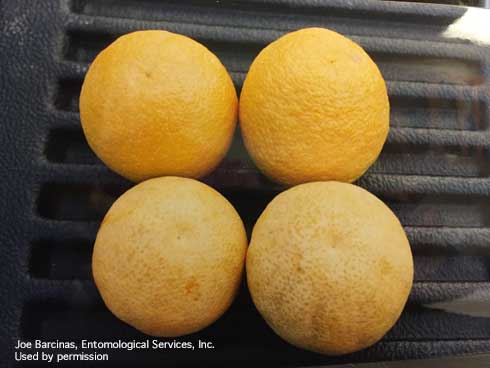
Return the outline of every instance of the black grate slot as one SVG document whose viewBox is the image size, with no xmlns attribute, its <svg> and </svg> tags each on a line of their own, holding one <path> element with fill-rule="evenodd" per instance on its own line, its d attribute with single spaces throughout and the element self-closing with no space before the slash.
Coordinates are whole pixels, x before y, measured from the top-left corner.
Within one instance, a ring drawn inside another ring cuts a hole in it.
<svg viewBox="0 0 490 368">
<path fill-rule="evenodd" d="M 442 310 L 426 308 L 419 306 L 415 306 L 408 304 L 400 319 L 390 332 L 386 335 L 386 340 L 430 340 L 473 339 L 490 339 L 490 319 L 486 318 L 485 311 L 482 311 L 482 317 L 461 314 L 447 313 Z"/>
<path fill-rule="evenodd" d="M 70 129 L 57 129 L 50 132 L 45 150 L 45 154 L 48 161 L 56 163 L 93 165 L 102 165 L 102 163 L 90 148 L 84 136 L 82 131 Z"/>
<path fill-rule="evenodd" d="M 91 279 L 91 259 L 93 244 L 94 240 L 84 239 L 67 239 L 63 240 L 45 240 L 35 241 L 32 246 L 32 250 L 30 262 L 30 275 L 35 278 L 61 280 L 86 280 Z"/>
<path fill-rule="evenodd" d="M 441 58 L 426 56 L 400 55 L 377 53 L 370 52 L 367 50 L 377 64 L 386 80 L 399 81 L 425 82 L 443 84 L 479 85 L 483 83 L 484 79 L 482 73 L 480 62 L 445 58 Z"/>
<path fill-rule="evenodd" d="M 433 256 L 456 256 L 461 255 L 490 257 L 490 248 L 488 245 L 488 239 L 490 239 L 490 228 L 452 228 L 444 227 L 436 228 L 414 227 L 405 227 L 414 254 L 418 255 Z"/>
<path fill-rule="evenodd" d="M 414 279 L 417 281 L 464 281 L 472 282 L 479 281 L 486 281 L 490 279 L 490 257 L 485 257 L 458 255 L 459 256 L 423 255 L 414 255 Z"/>
<path fill-rule="evenodd" d="M 22 337 L 29 340 L 38 339 L 45 339 L 57 335 L 61 338 L 72 341 L 76 336 L 70 337 L 70 333 L 87 327 L 86 325 L 87 317 L 91 320 L 97 319 L 99 314 L 106 314 L 111 312 L 103 310 L 101 303 L 86 302 L 95 295 L 86 296 L 79 300 L 82 304 L 75 308 L 68 303 L 56 301 L 34 302 L 29 302 L 24 306 L 21 324 L 21 329 Z M 60 323 L 51 323 L 57 319 Z M 129 328 L 123 324 L 119 325 Z M 89 334 L 84 337 L 89 338 Z"/>
<path fill-rule="evenodd" d="M 391 113 L 390 120 L 391 125 L 397 127 L 422 128 L 432 128 L 450 130 L 486 130 L 489 125 L 489 107 L 485 102 L 476 100 L 465 100 L 415 97 L 397 96 L 390 96 Z"/>
<path fill-rule="evenodd" d="M 114 201 L 125 191 L 131 187 L 130 183 L 118 186 L 106 185 L 89 185 L 82 184 L 68 185 L 56 184 L 46 184 L 42 187 L 38 198 L 37 209 L 40 216 L 48 219 L 70 221 L 100 221 Z"/>
<path fill-rule="evenodd" d="M 119 35 L 114 35 L 106 33 L 80 32 L 69 32 L 65 38 L 63 50 L 63 55 L 66 60 L 81 62 L 92 62 L 99 52 L 100 52 L 111 43 L 117 39 Z"/>
<path fill-rule="evenodd" d="M 388 142 L 384 147 L 382 152 L 379 158 L 369 170 L 369 173 L 384 174 L 411 175 L 444 176 L 479 177 L 490 177 L 490 167 L 489 163 L 490 157 L 488 150 L 470 147 L 457 147 L 454 149 L 447 147 L 435 147 L 424 145 L 406 145 L 396 144 Z"/>
<path fill-rule="evenodd" d="M 469 198 L 465 196 L 443 196 L 439 195 L 415 196 L 392 196 L 386 195 L 381 197 L 385 202 L 394 212 L 404 226 L 421 227 L 490 227 L 490 202 L 488 198 L 479 198 L 477 197 Z"/>
<path fill-rule="evenodd" d="M 63 79 L 58 82 L 54 99 L 54 105 L 56 109 L 64 111 L 75 112 L 79 112 L 79 96 L 82 86 L 83 80 L 77 79 Z"/>
</svg>

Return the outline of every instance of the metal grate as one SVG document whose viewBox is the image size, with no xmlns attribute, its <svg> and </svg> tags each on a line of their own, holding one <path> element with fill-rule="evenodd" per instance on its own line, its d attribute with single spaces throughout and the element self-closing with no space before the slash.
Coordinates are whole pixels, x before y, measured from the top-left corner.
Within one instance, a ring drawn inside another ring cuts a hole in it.
<svg viewBox="0 0 490 368">
<path fill-rule="evenodd" d="M 228 69 L 239 91 L 252 58 L 269 42 L 288 31 L 307 26 L 321 26 L 336 30 L 359 42 L 376 61 L 387 81 L 391 105 L 391 132 L 380 159 L 358 183 L 382 198 L 399 216 L 409 236 L 415 257 L 415 284 L 403 316 L 382 342 L 365 351 L 339 358 L 330 358 L 292 348 L 272 333 L 255 310 L 244 286 L 232 308 L 216 324 L 186 339 L 214 340 L 215 351 L 111 352 L 111 361 L 119 366 L 137 363 L 175 365 L 249 365 L 258 361 L 273 366 L 404 359 L 490 351 L 490 319 L 488 314 L 490 299 L 490 47 L 443 36 L 448 26 L 467 12 L 465 8 L 435 5 L 368 1 L 349 2 L 304 0 L 232 1 L 143 1 L 47 0 L 36 5 L 27 0 L 2 2 L 3 30 L 1 64 L 2 183 L 1 228 L 3 304 L 0 313 L 1 361 L 13 361 L 13 342 L 17 337 L 68 340 L 83 338 L 102 340 L 147 338 L 117 320 L 104 307 L 91 279 L 90 256 L 99 221 L 116 197 L 132 185 L 103 166 L 87 146 L 81 130 L 78 113 L 78 94 L 87 67 L 96 54 L 121 34 L 139 29 L 164 29 L 192 36 L 218 55 Z M 237 208 L 249 232 L 259 214 L 280 188 L 259 174 L 248 157 L 238 134 L 224 163 L 204 181 L 219 189 Z"/>
</svg>

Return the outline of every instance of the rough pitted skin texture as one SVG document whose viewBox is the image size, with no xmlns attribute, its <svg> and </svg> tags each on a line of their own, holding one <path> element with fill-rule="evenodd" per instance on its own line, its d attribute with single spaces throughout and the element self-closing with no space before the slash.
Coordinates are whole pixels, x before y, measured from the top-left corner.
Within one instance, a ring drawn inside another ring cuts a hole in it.
<svg viewBox="0 0 490 368">
<path fill-rule="evenodd" d="M 197 331 L 209 325 L 221 316 L 231 304 L 239 287 L 243 270 L 247 245 L 247 238 L 242 221 L 232 205 L 216 191 L 206 185 L 192 179 L 165 177 L 146 181 L 130 189 L 115 202 L 106 215 L 97 235 L 92 261 L 93 275 L 98 289 L 106 305 L 118 318 L 146 334 L 156 336 L 179 336 Z"/>
<path fill-rule="evenodd" d="M 139 181 L 154 177 L 171 175 L 198 178 L 211 172 L 220 162 L 228 150 L 236 124 L 238 104 L 235 88 L 229 75 L 217 57 L 202 45 L 187 37 L 164 31 L 138 31 L 120 37 L 97 56 L 86 75 L 80 95 L 80 115 L 83 129 L 89 145 L 104 163 L 119 174 L 133 181 Z"/>
<path fill-rule="evenodd" d="M 276 333 L 292 344 L 302 348 L 330 355 L 350 353 L 374 344 L 392 327 L 399 317 L 408 297 L 413 282 L 413 261 L 410 246 L 401 224 L 389 208 L 373 195 L 361 188 L 350 184 L 335 182 L 316 182 L 297 186 L 280 194 L 267 206 L 254 227 L 246 261 L 248 285 L 254 302 L 263 317 Z"/>
<path fill-rule="evenodd" d="M 319 28 L 308 28 L 285 35 L 263 49 L 251 65 L 241 92 L 239 114 L 241 129 L 245 144 L 257 166 L 272 179 L 285 184 L 297 184 L 312 181 L 333 180 L 351 182 L 361 176 L 377 158 L 386 139 L 389 128 L 389 104 L 385 82 L 377 66 L 360 46 L 335 32 Z"/>
</svg>

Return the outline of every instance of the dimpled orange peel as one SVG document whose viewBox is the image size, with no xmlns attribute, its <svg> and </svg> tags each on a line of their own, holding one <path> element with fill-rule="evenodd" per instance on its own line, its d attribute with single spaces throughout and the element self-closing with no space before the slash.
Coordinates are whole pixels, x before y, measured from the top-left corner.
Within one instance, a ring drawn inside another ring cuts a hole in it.
<svg viewBox="0 0 490 368">
<path fill-rule="evenodd" d="M 100 53 L 92 63 L 85 77 L 80 96 L 80 115 L 83 129 L 89 145 L 101 160 L 110 168 L 130 180 L 139 181 L 154 177 L 170 175 L 198 178 L 210 173 L 219 163 L 229 148 L 236 124 L 238 103 L 235 89 L 229 74 L 217 57 L 201 44 L 185 36 L 164 31 L 153 30 L 133 32 L 120 37 Z"/>
<path fill-rule="evenodd" d="M 107 307 L 121 320 L 147 334 L 155 336 L 179 336 L 197 331 L 211 324 L 225 312 L 232 302 L 239 287 L 244 266 L 247 239 L 243 223 L 232 205 L 220 194 L 210 187 L 193 179 L 173 177 L 162 177 L 148 180 L 137 185 L 118 198 L 106 215 L 97 234 L 92 261 L 93 276 L 98 289 Z"/>
<path fill-rule="evenodd" d="M 330 30 L 319 28 L 308 28 L 284 35 L 264 48 L 254 60 L 246 77 L 240 96 L 239 117 L 241 129 L 246 147 L 259 169 L 276 181 L 291 185 L 312 181 L 333 180 L 351 182 L 360 177 L 377 158 L 386 139 L 389 127 L 389 104 L 385 82 L 377 66 L 361 47 L 349 39 Z"/>
<path fill-rule="evenodd" d="M 413 281 L 413 261 L 410 246 L 403 228 L 397 218 L 385 204 L 373 195 L 358 186 L 333 181 L 329 182 L 316 182 L 299 185 L 283 192 L 272 200 L 261 215 L 254 227 L 247 255 L 246 265 L 248 286 L 254 303 L 265 320 L 276 333 L 290 343 L 302 348 L 325 354 L 334 355 L 350 353 L 367 347 L 380 340 L 398 319 L 407 300 Z"/>
</svg>

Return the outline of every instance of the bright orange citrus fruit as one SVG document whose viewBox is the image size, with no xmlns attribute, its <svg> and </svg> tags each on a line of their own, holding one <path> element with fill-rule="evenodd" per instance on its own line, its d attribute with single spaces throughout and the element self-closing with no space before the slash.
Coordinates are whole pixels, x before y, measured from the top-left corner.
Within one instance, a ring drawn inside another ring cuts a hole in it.
<svg viewBox="0 0 490 368">
<path fill-rule="evenodd" d="M 240 97 L 239 115 L 241 128 L 245 144 L 255 163 L 267 175 L 280 183 L 295 184 L 312 181 L 333 180 L 351 182 L 361 176 L 377 158 L 386 139 L 389 127 L 389 104 L 385 82 L 377 66 L 361 47 L 347 38 L 330 30 L 319 28 L 308 28 L 287 34 L 264 48 L 254 60 L 246 77 Z"/>
<path fill-rule="evenodd" d="M 225 68 L 215 55 L 199 43 L 185 36 L 163 31 L 138 31 L 120 37 L 97 56 L 86 75 L 80 97 L 80 115 L 83 129 L 89 145 L 106 165 L 121 175 L 134 181 L 139 181 L 153 177 L 171 175 L 197 178 L 206 175 L 215 168 L 227 152 L 236 126 L 238 102 L 235 89 L 231 79 Z"/>
</svg>

